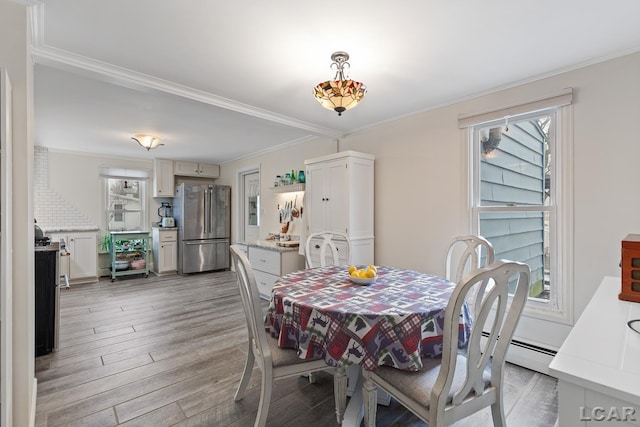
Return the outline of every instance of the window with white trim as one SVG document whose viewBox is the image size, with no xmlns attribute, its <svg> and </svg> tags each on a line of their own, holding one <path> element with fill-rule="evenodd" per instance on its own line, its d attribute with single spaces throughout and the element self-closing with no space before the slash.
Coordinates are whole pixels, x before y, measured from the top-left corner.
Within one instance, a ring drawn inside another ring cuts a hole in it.
<svg viewBox="0 0 640 427">
<path fill-rule="evenodd" d="M 482 115 L 483 122 L 469 125 L 471 145 L 471 179 L 470 192 L 472 232 L 488 239 L 494 247 L 496 259 L 508 259 L 527 263 L 531 269 L 529 300 L 527 307 L 529 314 L 538 313 L 545 318 L 553 317 L 570 321 L 571 274 L 571 218 L 572 214 L 570 117 L 568 104 L 571 100 L 569 93 L 568 102 L 560 105 L 532 106 L 532 111 L 526 111 L 526 105 Z"/>
<path fill-rule="evenodd" d="M 101 168 L 101 175 L 104 185 L 104 229 L 110 231 L 117 231 L 140 230 L 146 229 L 146 190 L 148 178 L 148 171 L 107 168 Z"/>
</svg>

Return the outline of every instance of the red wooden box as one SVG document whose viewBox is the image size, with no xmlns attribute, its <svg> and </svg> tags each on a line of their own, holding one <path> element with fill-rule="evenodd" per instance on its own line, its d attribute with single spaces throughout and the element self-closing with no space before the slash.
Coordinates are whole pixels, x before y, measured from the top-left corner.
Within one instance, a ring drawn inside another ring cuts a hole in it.
<svg viewBox="0 0 640 427">
<path fill-rule="evenodd" d="M 640 302 L 640 234 L 629 234 L 622 242 L 622 259 L 621 263 L 622 271 L 622 289 L 618 299 L 635 302 Z"/>
</svg>

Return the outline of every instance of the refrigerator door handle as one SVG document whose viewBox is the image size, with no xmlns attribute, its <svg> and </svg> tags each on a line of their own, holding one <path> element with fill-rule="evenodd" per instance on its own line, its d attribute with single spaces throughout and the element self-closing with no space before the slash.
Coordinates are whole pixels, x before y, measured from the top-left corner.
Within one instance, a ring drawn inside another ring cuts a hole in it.
<svg viewBox="0 0 640 427">
<path fill-rule="evenodd" d="M 210 194 L 207 188 L 204 191 L 204 232 L 206 236 L 209 232 L 210 224 L 209 220 L 210 216 Z"/>
<path fill-rule="evenodd" d="M 198 242 L 185 242 L 183 243 L 187 246 L 198 246 L 206 244 L 214 244 L 218 242 L 212 241 L 200 241 Z"/>
<path fill-rule="evenodd" d="M 212 217 L 213 213 L 212 206 L 212 201 L 213 193 L 210 187 L 207 191 L 208 197 L 208 204 L 207 202 L 208 210 L 208 216 L 207 214 L 208 222 L 208 227 L 207 232 L 209 236 L 208 235 L 209 238 L 212 232 Z"/>
</svg>

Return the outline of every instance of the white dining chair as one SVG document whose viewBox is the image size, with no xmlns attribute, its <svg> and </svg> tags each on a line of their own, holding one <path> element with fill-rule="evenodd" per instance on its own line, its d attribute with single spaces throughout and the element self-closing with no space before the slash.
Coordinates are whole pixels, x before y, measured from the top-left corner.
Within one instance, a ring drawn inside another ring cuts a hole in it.
<svg viewBox="0 0 640 427">
<path fill-rule="evenodd" d="M 324 267 L 328 265 L 333 265 L 350 264 L 351 256 L 351 242 L 349 236 L 343 233 L 326 231 L 326 232 L 311 233 L 307 238 L 305 248 L 305 256 L 307 268 Z M 342 252 L 339 251 L 342 246 Z M 315 258 L 317 262 L 312 261 Z M 344 259 L 341 262 L 340 258 Z"/>
<path fill-rule="evenodd" d="M 365 427 L 375 427 L 377 386 L 384 390 L 431 427 L 441 427 L 466 417 L 490 405 L 494 427 L 506 426 L 503 403 L 503 383 L 505 359 L 509 345 L 527 299 L 529 285 L 530 269 L 526 264 L 502 260 L 495 263 L 468 273 L 456 286 L 446 308 L 444 321 L 443 352 L 441 359 L 423 358 L 423 369 L 418 372 L 408 372 L 382 365 L 375 371 L 363 371 L 364 378 L 363 393 L 365 412 Z M 483 290 L 475 295 L 482 303 L 472 326 L 466 353 L 458 352 L 459 317 L 468 292 L 477 284 Z M 510 302 L 509 295 L 510 282 L 515 292 Z M 488 337 L 482 341 L 484 328 L 488 333 Z M 493 286 L 488 290 L 488 282 L 493 282 Z"/>
<path fill-rule="evenodd" d="M 462 278 L 464 274 L 474 269 L 488 265 L 493 263 L 495 256 L 493 246 L 488 240 L 481 236 L 472 235 L 456 236 L 451 242 L 448 248 L 445 265 L 445 279 L 458 283 Z M 467 295 L 467 300 L 470 304 L 472 300 L 477 304 L 471 304 L 470 310 L 473 317 L 477 309 L 476 305 L 481 302 L 474 297 L 478 287 L 476 287 Z"/>
<path fill-rule="evenodd" d="M 445 266 L 445 278 L 455 282 L 459 282 L 465 273 L 477 268 L 493 263 L 495 256 L 493 246 L 488 240 L 481 236 L 471 235 L 457 236 L 450 242 L 447 252 Z M 482 256 L 482 250 L 484 250 L 484 263 Z"/>
<path fill-rule="evenodd" d="M 244 252 L 237 245 L 232 245 L 230 249 L 248 329 L 248 349 L 246 362 L 242 377 L 234 398 L 237 402 L 243 398 L 252 373 L 254 362 L 258 364 L 262 374 L 260 400 L 254 427 L 261 427 L 266 424 L 274 381 L 284 378 L 322 370 L 332 369 L 320 358 L 308 360 L 300 359 L 295 349 L 286 349 L 278 347 L 276 340 L 266 333 L 260 299 L 254 274 L 249 261 Z M 346 406 L 346 378 L 343 369 L 340 375 L 334 379 L 334 387 L 337 421 L 341 424 Z"/>
</svg>

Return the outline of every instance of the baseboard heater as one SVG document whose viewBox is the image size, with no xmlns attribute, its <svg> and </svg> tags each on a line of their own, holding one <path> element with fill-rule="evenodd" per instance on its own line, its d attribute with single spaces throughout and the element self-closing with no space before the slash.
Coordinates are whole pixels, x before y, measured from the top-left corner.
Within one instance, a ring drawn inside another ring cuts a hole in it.
<svg viewBox="0 0 640 427">
<path fill-rule="evenodd" d="M 524 349 L 532 351 L 553 357 L 557 354 L 557 351 L 528 343 L 521 341 L 511 339 L 511 345 L 523 348 Z M 482 335 L 486 338 L 490 333 L 483 331 Z"/>
</svg>

